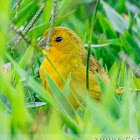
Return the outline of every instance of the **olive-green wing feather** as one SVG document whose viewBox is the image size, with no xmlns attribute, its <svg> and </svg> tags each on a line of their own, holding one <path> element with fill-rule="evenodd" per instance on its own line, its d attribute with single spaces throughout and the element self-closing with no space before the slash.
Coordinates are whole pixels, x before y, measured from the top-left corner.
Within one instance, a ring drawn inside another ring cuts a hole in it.
<svg viewBox="0 0 140 140">
<path fill-rule="evenodd" d="M 101 78 L 106 82 L 107 81 L 109 81 L 109 76 L 105 69 L 103 68 L 93 55 L 90 55 L 89 70 L 89 72 L 90 70 L 93 74 L 98 73 Z M 82 57 L 82 61 L 85 66 L 87 65 L 87 55 L 88 53 L 86 49 L 83 49 L 81 56 Z"/>
<path fill-rule="evenodd" d="M 105 69 L 101 66 L 97 60 L 91 55 L 90 57 L 89 68 L 89 85 L 90 95 L 95 98 L 97 99 L 101 99 L 101 93 L 99 85 L 97 81 L 96 76 L 95 74 L 98 73 L 99 75 L 103 80 L 103 81 L 108 82 L 109 80 L 109 76 Z M 88 53 L 86 49 L 83 49 L 81 56 L 82 62 L 86 69 L 87 63 L 87 55 Z"/>
</svg>

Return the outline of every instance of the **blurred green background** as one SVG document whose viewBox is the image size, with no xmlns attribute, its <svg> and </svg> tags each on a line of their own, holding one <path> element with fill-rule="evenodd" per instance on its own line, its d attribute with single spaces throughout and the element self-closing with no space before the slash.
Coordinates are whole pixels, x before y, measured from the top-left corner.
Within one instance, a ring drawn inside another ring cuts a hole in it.
<svg viewBox="0 0 140 140">
<path fill-rule="evenodd" d="M 92 47 L 92 54 L 109 73 L 111 78 L 111 82 L 108 86 L 99 79 L 99 83 L 102 90 L 103 99 L 100 103 L 87 98 L 87 106 L 82 106 L 76 111 L 71 108 L 65 107 L 65 102 L 58 97 L 56 103 L 54 100 L 46 90 L 41 86 L 39 74 L 39 68 L 44 58 L 42 53 L 36 46 L 44 31 L 50 27 L 50 21 L 52 4 L 52 0 L 0 0 L 0 7 L 0 75 L 0 139 L 85 139 L 94 139 L 94 137 L 103 138 L 117 138 L 124 139 L 129 133 L 133 137 L 139 137 L 140 129 L 140 103 L 139 92 L 129 90 L 132 89 L 140 89 L 140 70 L 139 66 L 140 60 L 140 0 L 107 0 L 101 1 L 97 13 L 95 26 L 92 37 L 92 43 L 96 47 Z M 58 2 L 59 8 L 57 16 L 56 26 L 64 26 L 69 28 L 72 30 L 83 40 L 84 44 L 88 44 L 88 42 L 91 30 L 91 23 L 94 9 L 97 2 L 96 0 L 59 0 Z M 121 87 L 125 87 L 125 94 L 118 96 L 115 93 L 116 83 Z M 48 77 L 56 93 L 60 94 L 60 97 L 63 96 L 63 91 L 60 91 L 48 75 Z M 67 98 L 63 97 L 66 102 Z"/>
</svg>

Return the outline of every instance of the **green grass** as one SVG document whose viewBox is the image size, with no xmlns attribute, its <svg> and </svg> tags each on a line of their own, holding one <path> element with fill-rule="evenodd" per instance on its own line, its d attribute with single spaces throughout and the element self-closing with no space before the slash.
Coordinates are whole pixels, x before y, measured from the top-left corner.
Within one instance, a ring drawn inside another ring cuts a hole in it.
<svg viewBox="0 0 140 140">
<path fill-rule="evenodd" d="M 97 12 L 95 26 L 92 34 L 91 28 L 93 13 L 96 4 L 96 0 L 59 0 L 59 9 L 56 24 L 67 27 L 74 31 L 83 40 L 84 44 L 89 44 L 90 34 L 92 35 L 91 46 L 94 44 L 94 46 L 99 45 L 99 47 L 91 47 L 91 52 L 104 68 L 109 72 L 111 81 L 109 84 L 103 83 L 102 79 L 98 78 L 98 81 L 101 88 L 103 99 L 100 103 L 87 97 L 86 102 L 86 106 L 80 106 L 76 112 L 68 100 L 69 94 L 70 74 L 62 91 L 57 86 L 48 74 L 46 72 L 46 77 L 56 100 L 56 102 L 52 97 L 41 85 L 39 74 L 39 68 L 44 58 L 42 53 L 36 46 L 39 41 L 38 38 L 42 36 L 43 32 L 50 26 L 50 17 L 52 0 L 42 1 L 44 0 L 19 0 L 18 4 L 13 0 L 0 0 L 0 13 L 1 17 L 0 28 L 0 97 L 0 139 L 46 139 L 95 139 L 95 137 L 100 138 L 118 138 L 123 139 L 128 136 L 136 138 L 140 137 L 140 94 L 130 89 L 140 89 L 140 70 L 139 66 L 140 62 L 140 4 L 139 0 L 120 0 L 116 1 L 108 0 L 101 1 Z M 123 95 L 117 96 L 115 92 L 116 87 L 116 83 L 121 87 L 125 87 L 125 91 Z M 20 35 L 25 38 L 18 42 L 17 41 Z M 45 3 L 44 12 L 42 10 L 43 2 Z"/>
</svg>

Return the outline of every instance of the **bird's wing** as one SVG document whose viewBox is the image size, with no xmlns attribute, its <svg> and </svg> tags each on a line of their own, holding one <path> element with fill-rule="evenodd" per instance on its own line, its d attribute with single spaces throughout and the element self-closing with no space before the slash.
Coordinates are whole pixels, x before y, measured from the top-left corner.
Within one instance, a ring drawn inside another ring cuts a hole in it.
<svg viewBox="0 0 140 140">
<path fill-rule="evenodd" d="M 105 69 L 101 66 L 99 62 L 91 55 L 90 57 L 89 68 L 89 85 L 90 95 L 95 98 L 98 99 L 102 98 L 101 97 L 101 93 L 99 85 L 96 78 L 96 74 L 97 72 L 99 76 L 101 76 L 99 77 L 103 79 L 103 81 L 108 82 L 109 80 L 109 76 Z M 86 69 L 87 63 L 87 55 L 88 53 L 86 49 L 83 49 L 81 56 L 82 62 Z"/>
<path fill-rule="evenodd" d="M 93 73 L 93 74 L 98 73 L 99 75 L 103 80 L 103 81 L 107 82 L 109 80 L 109 76 L 105 69 L 103 68 L 93 55 L 90 55 L 89 70 L 89 71 Z M 82 57 L 82 61 L 83 65 L 87 66 L 87 55 L 88 53 L 86 49 L 83 49 L 81 57 Z"/>
</svg>

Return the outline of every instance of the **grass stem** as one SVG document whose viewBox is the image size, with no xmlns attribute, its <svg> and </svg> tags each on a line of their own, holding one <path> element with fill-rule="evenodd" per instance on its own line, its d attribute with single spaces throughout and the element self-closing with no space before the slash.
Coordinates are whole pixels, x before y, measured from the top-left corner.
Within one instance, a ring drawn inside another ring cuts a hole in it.
<svg viewBox="0 0 140 140">
<path fill-rule="evenodd" d="M 96 16 L 98 9 L 100 1 L 101 0 L 98 0 L 96 5 L 94 11 L 91 24 L 91 28 L 90 37 L 88 43 L 88 49 L 87 62 L 86 76 L 86 85 L 88 92 L 89 90 L 89 64 L 91 51 L 91 47 L 92 37 L 94 29 L 95 22 L 96 20 Z"/>
</svg>

